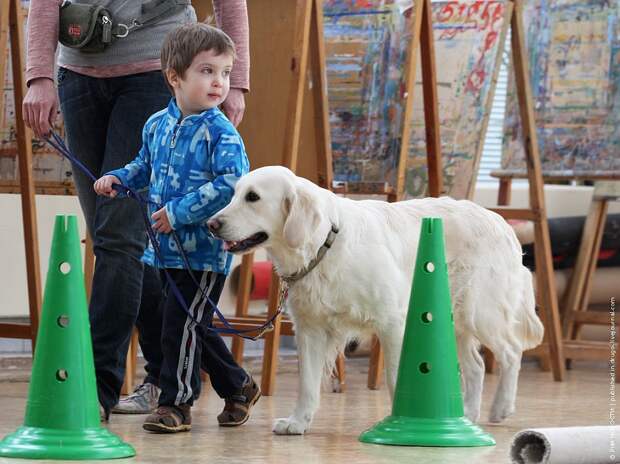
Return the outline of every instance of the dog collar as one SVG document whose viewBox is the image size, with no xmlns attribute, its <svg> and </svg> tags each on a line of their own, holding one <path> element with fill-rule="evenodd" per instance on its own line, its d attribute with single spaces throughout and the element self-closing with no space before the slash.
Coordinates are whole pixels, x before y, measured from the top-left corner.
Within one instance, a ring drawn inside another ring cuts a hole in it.
<svg viewBox="0 0 620 464">
<path fill-rule="evenodd" d="M 307 267 L 289 276 L 281 277 L 281 280 L 288 285 L 290 285 L 298 281 L 304 277 L 312 271 L 319 263 L 323 258 L 327 252 L 331 247 L 339 231 L 338 227 L 332 224 L 331 229 L 324 243 L 319 249 L 315 258 L 311 261 Z"/>
</svg>

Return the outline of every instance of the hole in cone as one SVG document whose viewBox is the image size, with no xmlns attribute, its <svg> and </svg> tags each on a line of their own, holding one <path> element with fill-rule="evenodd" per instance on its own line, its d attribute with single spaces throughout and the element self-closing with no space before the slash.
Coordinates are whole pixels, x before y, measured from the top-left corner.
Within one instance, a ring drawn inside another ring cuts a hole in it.
<svg viewBox="0 0 620 464">
<path fill-rule="evenodd" d="M 428 374 L 430 372 L 431 368 L 431 367 L 430 363 L 424 362 L 420 364 L 419 367 L 420 372 L 424 374 Z"/>
<path fill-rule="evenodd" d="M 421 317 L 421 318 L 424 323 L 428 323 L 432 322 L 433 318 L 432 313 L 430 312 L 424 312 Z"/>
<path fill-rule="evenodd" d="M 65 315 L 62 315 L 57 318 L 57 323 L 60 327 L 64 328 L 68 327 L 69 323 L 69 317 Z"/>
<path fill-rule="evenodd" d="M 58 381 L 63 382 L 67 380 L 68 376 L 68 372 L 64 369 L 58 369 L 56 373 L 56 377 Z"/>
<path fill-rule="evenodd" d="M 64 262 L 59 265 L 59 269 L 62 273 L 66 275 L 67 274 L 71 271 L 71 267 L 70 263 L 66 262 Z"/>
<path fill-rule="evenodd" d="M 424 265 L 424 270 L 429 273 L 430 273 L 434 272 L 435 268 L 435 266 L 433 262 L 426 262 Z"/>
</svg>

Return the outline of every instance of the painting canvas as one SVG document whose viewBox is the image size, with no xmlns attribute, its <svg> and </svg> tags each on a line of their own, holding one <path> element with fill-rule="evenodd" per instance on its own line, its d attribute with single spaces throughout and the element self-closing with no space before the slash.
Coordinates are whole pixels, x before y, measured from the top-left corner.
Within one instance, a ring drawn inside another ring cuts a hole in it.
<svg viewBox="0 0 620 464">
<path fill-rule="evenodd" d="M 526 3 L 524 18 L 539 149 L 544 172 L 582 175 L 620 169 L 620 2 L 603 0 L 531 0 Z M 525 169 L 525 157 L 521 139 L 521 130 L 514 83 L 509 89 L 504 136 L 502 169 Z"/>
<path fill-rule="evenodd" d="M 456 198 L 472 198 L 489 116 L 507 28 L 507 10 L 505 1 L 452 1 L 448 2 L 436 2 L 432 4 L 440 130 L 444 189 L 446 194 Z M 418 67 L 414 97 L 409 154 L 407 162 L 405 190 L 407 197 L 418 197 L 426 194 L 428 179 L 427 175 L 425 127 L 421 75 L 421 66 Z"/>
<path fill-rule="evenodd" d="M 390 1 L 362 1 L 332 0 L 324 3 L 328 93 L 335 181 L 370 182 L 395 184 L 402 130 L 404 78 L 407 48 L 411 40 L 411 18 L 407 19 L 397 4 Z M 438 85 L 440 127 L 445 186 L 448 194 L 457 197 L 466 197 L 472 189 L 482 145 L 501 51 L 499 46 L 505 26 L 506 1 L 441 1 L 432 3 L 432 10 Z M 419 55 L 418 61 L 406 181 L 407 197 L 417 197 L 425 194 L 427 185 L 426 154 L 420 63 Z"/>
<path fill-rule="evenodd" d="M 370 183 L 394 182 L 399 153 L 403 106 L 400 97 L 409 36 L 405 19 L 392 0 L 370 0 L 364 1 L 326 0 L 323 5 L 329 111 L 335 181 Z"/>
</svg>

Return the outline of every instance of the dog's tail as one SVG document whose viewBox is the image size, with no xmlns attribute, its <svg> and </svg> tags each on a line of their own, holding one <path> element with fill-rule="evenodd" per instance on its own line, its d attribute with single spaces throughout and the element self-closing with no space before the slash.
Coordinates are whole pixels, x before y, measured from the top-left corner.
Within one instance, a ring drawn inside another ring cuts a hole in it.
<svg viewBox="0 0 620 464">
<path fill-rule="evenodd" d="M 535 295 L 533 286 L 531 273 L 525 266 L 522 270 L 524 277 L 523 298 L 522 302 L 523 306 L 521 311 L 518 311 L 521 330 L 521 337 L 524 350 L 531 349 L 537 346 L 542 342 L 544 334 L 544 327 L 536 312 Z"/>
</svg>

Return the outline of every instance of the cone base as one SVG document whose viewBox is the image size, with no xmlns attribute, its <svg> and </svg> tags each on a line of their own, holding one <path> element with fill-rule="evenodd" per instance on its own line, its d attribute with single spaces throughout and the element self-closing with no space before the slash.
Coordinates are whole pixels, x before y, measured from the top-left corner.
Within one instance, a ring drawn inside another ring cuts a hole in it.
<svg viewBox="0 0 620 464">
<path fill-rule="evenodd" d="M 102 427 L 77 430 L 63 430 L 35 427 L 22 426 L 13 433 L 5 437 L 0 443 L 0 456 L 12 458 L 47 459 L 79 460 L 96 459 L 110 459 L 130 457 L 135 456 L 135 451 L 132 446 L 124 442 L 117 436 Z"/>
<path fill-rule="evenodd" d="M 456 418 L 433 419 L 415 418 L 400 416 L 388 416 L 382 421 L 360 435 L 359 440 L 364 443 L 369 443 L 389 445 L 441 447 L 467 447 L 492 446 L 496 444 L 492 436 L 486 433 L 480 428 L 464 417 Z"/>
</svg>

